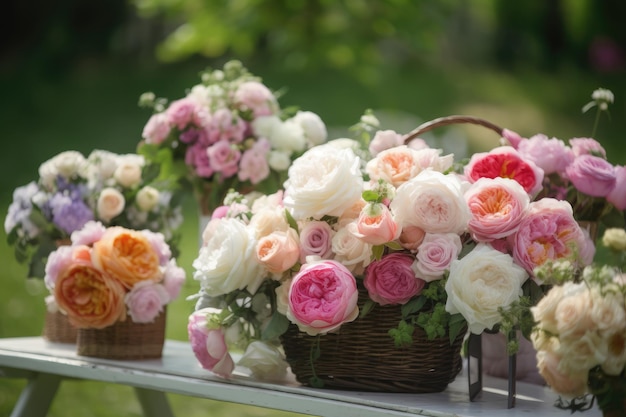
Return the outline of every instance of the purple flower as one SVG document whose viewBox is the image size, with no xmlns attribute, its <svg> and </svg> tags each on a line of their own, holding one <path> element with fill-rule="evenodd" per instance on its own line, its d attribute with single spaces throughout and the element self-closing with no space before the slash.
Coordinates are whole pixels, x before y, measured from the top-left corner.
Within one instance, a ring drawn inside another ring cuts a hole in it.
<svg viewBox="0 0 626 417">
<path fill-rule="evenodd" d="M 567 167 L 566 174 L 574 186 L 581 192 L 593 197 L 605 197 L 614 189 L 616 182 L 616 178 L 614 168 L 609 162 L 600 157 L 586 154 L 576 158 L 572 164 Z"/>
<path fill-rule="evenodd" d="M 20 225 L 28 237 L 35 237 L 39 232 L 39 230 L 35 224 L 30 220 L 30 216 L 33 205 L 31 199 L 38 191 L 38 187 L 34 181 L 24 186 L 16 188 L 13 193 L 13 201 L 9 207 L 4 226 L 5 227 L 5 231 L 8 235 L 16 226 Z"/>
<path fill-rule="evenodd" d="M 60 194 L 55 194 L 50 200 L 49 202 L 52 213 L 52 222 L 63 231 L 68 234 L 80 229 L 89 221 L 94 219 L 94 214 L 90 207 L 81 200 L 73 200 L 68 196 Z"/>
</svg>

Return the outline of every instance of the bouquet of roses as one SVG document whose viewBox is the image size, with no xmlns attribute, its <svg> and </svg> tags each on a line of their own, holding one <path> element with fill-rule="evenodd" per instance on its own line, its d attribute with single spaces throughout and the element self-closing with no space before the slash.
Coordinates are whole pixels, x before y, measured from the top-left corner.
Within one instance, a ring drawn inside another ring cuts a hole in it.
<svg viewBox="0 0 626 417">
<path fill-rule="evenodd" d="M 541 188 L 542 172 L 531 162 L 524 161 L 515 150 L 492 157 L 476 159 L 464 167 L 455 165 L 452 157 L 418 139 L 404 145 L 405 137 L 391 130 L 378 130 L 365 147 L 350 139 L 340 139 L 308 150 L 290 166 L 284 192 L 257 198 L 235 194 L 224 208 L 219 208 L 203 233 L 204 243 L 193 265 L 201 288 L 197 311 L 191 315 L 188 328 L 192 347 L 202 366 L 221 375 L 231 375 L 235 366 L 228 347 L 239 347 L 244 353 L 238 364 L 250 368 L 256 377 L 275 376 L 286 369 L 278 338 L 291 323 L 309 335 L 325 335 L 367 315 L 375 305 L 402 305 L 402 318 L 395 328 L 386 329 L 398 348 L 412 343 L 415 326 L 423 328 L 429 338 L 449 337 L 451 342 L 467 326 L 475 334 L 494 327 L 502 320 L 501 311 L 520 299 L 524 283 L 537 266 L 549 259 L 574 259 L 581 253 L 588 264 L 594 248 L 587 234 L 576 224 L 570 204 L 549 198 L 530 202 Z M 362 122 L 370 128 L 376 120 L 369 114 Z M 514 163 L 519 168 L 512 173 L 505 170 Z M 367 149 L 371 156 L 364 160 L 360 157 Z"/>
<path fill-rule="evenodd" d="M 567 262 L 550 262 L 536 272 L 558 283 L 532 310 L 536 324 L 532 339 L 533 345 L 537 349 L 538 369 L 550 387 L 562 397 L 557 406 L 579 411 L 589 409 L 594 403 L 589 396 L 598 400 L 598 405 L 605 415 L 624 415 L 626 411 L 626 376 L 625 372 L 626 358 L 626 277 L 620 268 L 607 265 L 598 265 L 576 268 Z M 601 241 L 621 257 L 619 264 L 623 269 L 626 252 L 626 230 L 617 228 L 608 228 Z"/>
<path fill-rule="evenodd" d="M 39 179 L 16 189 L 5 220 L 5 229 L 10 244 L 14 245 L 16 259 L 21 262 L 29 262 L 29 277 L 43 277 L 46 258 L 57 246 L 67 243 L 71 234 L 80 229 L 89 221 L 98 220 L 109 226 L 115 225 L 136 229 L 148 229 L 162 234 L 176 254 L 179 235 L 177 231 L 183 220 L 180 192 L 174 183 L 158 179 L 159 167 L 146 162 L 143 156 L 135 154 L 116 154 L 101 150 L 95 150 L 86 158 L 78 151 L 65 151 L 44 162 L 39 169 Z"/>
<path fill-rule="evenodd" d="M 72 233 L 70 245 L 61 246 L 50 254 L 46 266 L 44 281 L 52 295 L 46 300 L 50 311 L 57 309 L 67 316 L 71 324 L 77 328 L 88 328 L 101 329 L 129 319 L 136 323 L 149 323 L 154 321 L 168 303 L 177 298 L 185 278 L 185 271 L 178 266 L 162 234 L 146 230 L 138 231 L 116 226 L 106 228 L 101 222 L 88 221 L 83 228 Z"/>
<path fill-rule="evenodd" d="M 201 83 L 192 87 L 185 97 L 168 103 L 166 99 L 158 98 L 152 93 L 142 94 L 140 105 L 152 108 L 154 112 L 144 127 L 138 151 L 149 159 L 162 163 L 167 174 L 192 186 L 198 199 L 203 213 L 208 214 L 220 204 L 229 189 L 257 189 L 274 191 L 278 189 L 292 160 L 310 147 L 326 141 L 326 126 L 316 113 L 279 108 L 277 96 L 238 61 L 229 61 L 222 69 L 203 71 Z"/>
</svg>

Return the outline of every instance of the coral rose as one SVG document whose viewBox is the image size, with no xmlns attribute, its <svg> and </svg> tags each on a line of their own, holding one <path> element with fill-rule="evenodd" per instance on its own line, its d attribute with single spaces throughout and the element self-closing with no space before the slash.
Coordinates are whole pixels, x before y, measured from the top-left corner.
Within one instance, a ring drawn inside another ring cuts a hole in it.
<svg viewBox="0 0 626 417">
<path fill-rule="evenodd" d="M 415 276 L 411 267 L 414 258 L 411 254 L 401 253 L 392 253 L 378 260 L 374 261 L 367 267 L 364 280 L 364 284 L 368 291 L 370 298 L 381 305 L 396 304 L 405 304 L 414 296 L 419 294 L 425 285 L 425 281 Z"/>
</svg>

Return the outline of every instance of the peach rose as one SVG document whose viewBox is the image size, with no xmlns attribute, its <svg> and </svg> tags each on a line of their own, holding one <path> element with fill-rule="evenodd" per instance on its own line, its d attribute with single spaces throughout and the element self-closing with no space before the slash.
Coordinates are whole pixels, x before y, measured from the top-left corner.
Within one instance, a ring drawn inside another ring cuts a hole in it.
<svg viewBox="0 0 626 417">
<path fill-rule="evenodd" d="M 125 290 L 119 282 L 107 276 L 93 265 L 90 260 L 83 257 L 76 257 L 73 262 L 59 272 L 54 289 L 54 295 L 60 309 L 66 313 L 71 324 L 79 328 L 104 328 L 126 318 L 126 313 L 124 301 Z"/>
<path fill-rule="evenodd" d="M 95 266 L 121 282 L 127 288 L 131 288 L 140 281 L 148 280 L 159 282 L 162 277 L 158 254 L 149 240 L 142 232 L 118 227 L 112 227 L 107 230 L 100 241 L 96 242 L 93 247 L 92 258 Z"/>
<path fill-rule="evenodd" d="M 268 271 L 275 274 L 279 274 L 291 268 L 298 260 L 300 255 L 300 251 L 298 243 L 299 240 L 295 229 L 290 229 L 286 232 L 280 231 L 276 231 L 268 235 L 263 237 L 258 241 L 256 251 L 259 262 L 265 266 Z"/>
<path fill-rule="evenodd" d="M 357 229 L 358 233 L 356 236 L 368 243 L 374 245 L 381 245 L 385 243 L 393 241 L 399 237 L 400 229 L 394 219 L 388 207 L 380 203 L 367 205 L 362 211 L 357 221 Z"/>
<path fill-rule="evenodd" d="M 585 394 L 587 387 L 587 375 L 588 371 L 582 372 L 577 374 L 565 373 L 559 370 L 559 365 L 562 357 L 551 351 L 539 351 L 537 354 L 538 368 L 540 373 L 544 378 L 550 387 L 559 394 L 568 397 L 577 397 Z"/>
<path fill-rule="evenodd" d="M 109 187 L 102 190 L 98 198 L 97 205 L 97 209 L 98 217 L 105 222 L 108 222 L 123 212 L 125 205 L 125 199 L 121 192 L 114 188 Z"/>
<path fill-rule="evenodd" d="M 555 316 L 557 323 L 557 331 L 561 338 L 578 338 L 583 336 L 589 329 L 594 327 L 590 314 L 592 306 L 590 295 L 584 283 L 575 284 L 569 282 L 564 285 L 564 298 L 560 301 L 555 310 Z"/>
</svg>

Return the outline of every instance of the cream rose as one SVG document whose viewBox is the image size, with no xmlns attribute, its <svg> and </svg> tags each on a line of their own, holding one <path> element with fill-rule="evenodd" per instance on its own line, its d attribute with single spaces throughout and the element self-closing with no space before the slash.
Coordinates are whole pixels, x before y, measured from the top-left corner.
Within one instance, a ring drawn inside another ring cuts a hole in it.
<svg viewBox="0 0 626 417">
<path fill-rule="evenodd" d="M 397 223 L 403 228 L 407 226 L 415 226 L 427 233 L 449 233 L 462 234 L 467 229 L 470 218 L 470 212 L 463 195 L 466 187 L 470 184 L 462 182 L 456 175 L 445 175 L 436 171 L 426 170 L 400 186 L 395 197 L 389 205 Z"/>
<path fill-rule="evenodd" d="M 522 295 L 521 286 L 528 277 L 524 269 L 514 263 L 512 257 L 497 250 L 486 244 L 478 244 L 474 249 L 461 259 L 452 262 L 448 279 L 445 286 L 448 297 L 445 310 L 452 314 L 461 313 L 468 323 L 469 328 L 472 333 L 479 334 L 486 329 L 492 329 L 502 318 L 497 308 L 508 306 Z"/>
<path fill-rule="evenodd" d="M 249 368 L 254 377 L 266 381 L 277 381 L 281 380 L 285 377 L 287 369 L 289 365 L 285 360 L 282 353 L 277 347 L 261 341 L 255 341 L 249 344 L 241 358 L 236 364 Z"/>
<path fill-rule="evenodd" d="M 264 277 L 264 268 L 256 259 L 256 247 L 257 241 L 254 236 L 254 231 L 236 219 L 225 218 L 217 221 L 210 221 L 211 233 L 202 235 L 205 239 L 205 245 L 200 249 L 199 256 L 193 261 L 194 279 L 200 281 L 202 289 L 210 296 L 216 296 L 226 294 L 235 290 L 247 288 L 252 294 L 256 292 Z"/>
<path fill-rule="evenodd" d="M 301 126 L 304 132 L 306 138 L 310 146 L 314 146 L 319 145 L 325 142 L 327 137 L 327 131 L 326 126 L 320 117 L 315 113 L 308 111 L 298 111 L 292 120 Z"/>
<path fill-rule="evenodd" d="M 312 217 L 318 219 L 325 215 L 336 216 L 341 216 L 343 212 L 352 207 L 360 199 L 363 188 L 363 180 L 360 168 L 360 160 L 351 149 L 338 149 L 330 145 L 326 144 L 314 147 L 307 151 L 290 166 L 288 173 L 288 179 L 285 184 L 284 206 L 291 211 L 292 215 L 297 219 Z"/>
<path fill-rule="evenodd" d="M 335 255 L 334 259 L 344 265 L 353 273 L 357 275 L 362 274 L 364 270 L 369 264 L 371 260 L 371 250 L 372 246 L 356 236 L 355 232 L 357 227 L 355 221 L 336 231 L 332 239 L 332 251 Z"/>
<path fill-rule="evenodd" d="M 114 178 L 118 183 L 124 187 L 129 188 L 133 187 L 141 182 L 142 169 L 140 165 L 133 163 L 136 161 L 128 160 L 122 160 L 122 163 L 119 164 L 115 170 L 114 174 Z"/>
<path fill-rule="evenodd" d="M 544 378 L 550 387 L 559 394 L 571 398 L 584 395 L 587 389 L 587 379 L 588 371 L 575 374 L 564 372 L 559 370 L 559 366 L 561 357 L 554 352 L 550 351 L 539 351 L 537 354 L 537 365 L 539 372 Z"/>
<path fill-rule="evenodd" d="M 125 207 L 125 199 L 121 192 L 114 188 L 108 187 L 102 190 L 98 198 L 97 205 L 97 209 L 98 217 L 105 222 L 109 222 L 115 217 L 122 213 Z"/>
<path fill-rule="evenodd" d="M 619 228 L 607 228 L 602 237 L 602 244 L 612 250 L 619 252 L 626 252 L 626 230 Z"/>
<path fill-rule="evenodd" d="M 587 289 L 586 284 L 582 283 L 575 283 L 567 282 L 564 286 L 563 298 L 558 304 L 555 310 L 555 317 L 557 324 L 557 332 L 561 337 L 576 338 L 582 337 L 588 329 L 593 327 L 593 322 L 589 313 L 592 307 L 590 294 Z"/>
<path fill-rule="evenodd" d="M 149 186 L 145 186 L 139 190 L 136 196 L 136 200 L 137 204 L 142 211 L 147 212 L 153 209 L 158 203 L 160 194 L 158 190 L 153 187 Z"/>
</svg>

